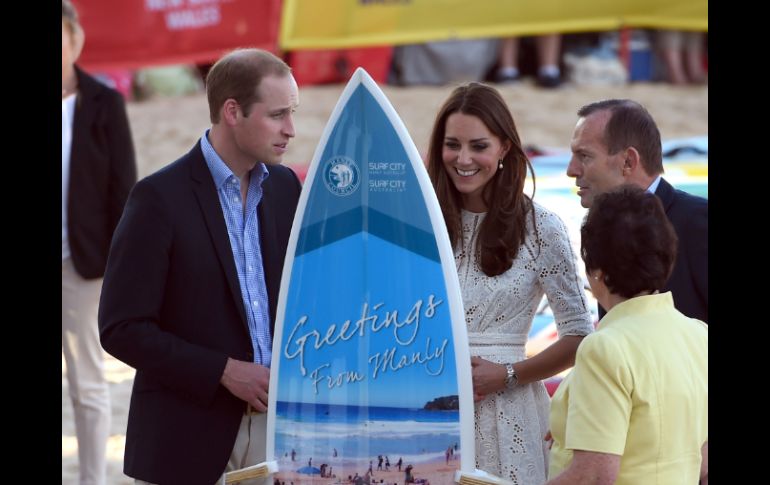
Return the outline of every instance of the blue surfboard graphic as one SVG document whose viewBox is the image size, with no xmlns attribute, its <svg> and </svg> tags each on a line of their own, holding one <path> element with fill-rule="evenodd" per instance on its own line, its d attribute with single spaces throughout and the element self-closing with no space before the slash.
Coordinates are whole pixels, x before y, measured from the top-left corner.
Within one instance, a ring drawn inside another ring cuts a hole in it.
<svg viewBox="0 0 770 485">
<path fill-rule="evenodd" d="M 432 478 L 431 483 L 452 483 L 457 470 L 471 471 L 474 467 L 473 410 L 470 363 L 464 317 L 453 255 L 436 197 L 423 163 L 405 127 L 384 94 L 361 67 L 352 76 L 330 118 L 311 163 L 295 217 L 284 269 L 274 335 L 267 431 L 267 459 L 279 462 L 278 480 L 299 484 L 311 476 L 364 476 L 371 466 L 375 481 L 402 482 L 408 464 L 414 476 Z"/>
</svg>

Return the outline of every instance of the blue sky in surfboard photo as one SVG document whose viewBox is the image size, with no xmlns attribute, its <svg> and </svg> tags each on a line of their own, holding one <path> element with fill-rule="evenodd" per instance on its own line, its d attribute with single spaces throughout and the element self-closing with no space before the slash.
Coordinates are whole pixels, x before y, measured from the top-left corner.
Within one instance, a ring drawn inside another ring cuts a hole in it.
<svg viewBox="0 0 770 485">
<path fill-rule="evenodd" d="M 364 232 L 354 235 L 295 258 L 292 278 L 293 284 L 289 291 L 281 346 L 278 401 L 417 408 L 438 397 L 457 394 L 457 377 L 448 303 L 440 264 Z M 359 266 L 340 267 L 335 273 L 328 265 L 328 261 L 367 261 Z M 336 275 L 330 282 L 330 271 Z"/>
</svg>

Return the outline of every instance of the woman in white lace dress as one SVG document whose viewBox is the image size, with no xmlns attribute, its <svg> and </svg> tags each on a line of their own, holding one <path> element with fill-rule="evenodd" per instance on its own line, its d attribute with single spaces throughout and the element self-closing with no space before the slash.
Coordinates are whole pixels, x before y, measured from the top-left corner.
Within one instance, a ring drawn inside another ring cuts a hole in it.
<svg viewBox="0 0 770 485">
<path fill-rule="evenodd" d="M 502 98 L 494 88 L 480 83 L 472 83 L 456 88 L 439 111 L 430 140 L 428 170 L 437 193 L 454 249 L 468 328 L 475 400 L 476 468 L 522 485 L 539 485 L 545 482 L 548 451 L 544 436 L 548 429 L 549 398 L 542 380 L 573 365 L 576 350 L 582 338 L 593 330 L 589 309 L 576 269 L 576 260 L 564 224 L 557 216 L 532 201 L 523 191 L 529 161 L 524 152 L 511 114 Z M 529 360 L 525 355 L 525 344 L 539 303 L 545 293 L 554 314 L 560 340 Z"/>
</svg>

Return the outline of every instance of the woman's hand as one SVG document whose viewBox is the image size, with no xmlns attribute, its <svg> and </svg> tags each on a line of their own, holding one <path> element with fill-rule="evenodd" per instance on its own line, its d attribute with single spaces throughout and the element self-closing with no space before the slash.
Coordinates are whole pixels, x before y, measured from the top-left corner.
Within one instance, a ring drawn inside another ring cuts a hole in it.
<svg viewBox="0 0 770 485">
<path fill-rule="evenodd" d="M 494 363 L 479 357 L 471 357 L 471 367 L 474 396 L 474 400 L 478 402 L 483 399 L 488 394 L 502 390 L 505 386 L 505 380 L 507 376 L 507 371 L 504 365 Z"/>
<path fill-rule="evenodd" d="M 553 444 L 553 440 L 552 435 L 550 429 L 549 429 L 545 435 L 544 438 L 544 442 L 545 440 L 548 444 L 548 448 L 549 450 L 551 449 Z"/>
</svg>

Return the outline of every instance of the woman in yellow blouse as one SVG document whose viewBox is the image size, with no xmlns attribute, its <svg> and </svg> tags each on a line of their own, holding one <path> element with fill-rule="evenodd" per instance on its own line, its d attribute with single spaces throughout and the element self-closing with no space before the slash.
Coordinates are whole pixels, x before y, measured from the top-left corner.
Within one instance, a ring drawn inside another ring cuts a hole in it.
<svg viewBox="0 0 770 485">
<path fill-rule="evenodd" d="M 581 229 L 583 257 L 592 291 L 601 305 L 608 310 L 597 331 L 584 339 L 579 347 L 574 368 L 553 396 L 550 418 L 552 445 L 548 484 L 614 483 L 619 484 L 655 483 L 659 485 L 707 484 L 708 408 L 708 326 L 701 321 L 686 317 L 674 308 L 671 292 L 658 293 L 668 278 L 675 260 L 677 239 L 659 200 L 652 194 L 635 187 L 624 186 L 619 189 L 596 197 Z"/>
</svg>

